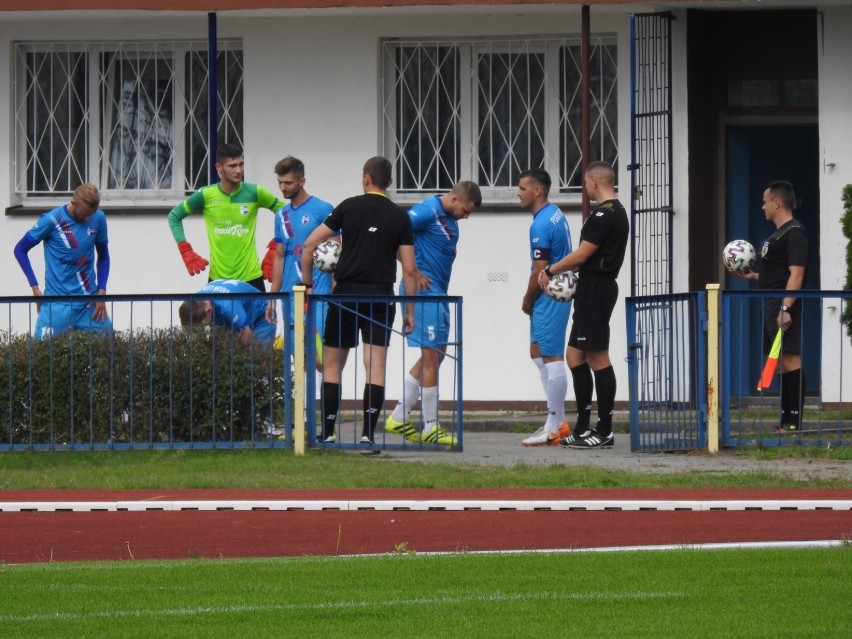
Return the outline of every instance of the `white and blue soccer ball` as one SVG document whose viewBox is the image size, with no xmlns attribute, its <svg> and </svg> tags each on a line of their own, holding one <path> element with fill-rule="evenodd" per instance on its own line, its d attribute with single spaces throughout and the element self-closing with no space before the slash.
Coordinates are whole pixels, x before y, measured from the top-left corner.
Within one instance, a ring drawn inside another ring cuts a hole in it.
<svg viewBox="0 0 852 639">
<path fill-rule="evenodd" d="M 563 302 L 571 301 L 576 293 L 578 281 L 578 277 L 574 272 L 568 271 L 568 272 L 556 274 L 551 277 L 547 284 L 546 291 L 548 295 L 558 301 Z"/>
<path fill-rule="evenodd" d="M 313 264 L 321 271 L 330 273 L 334 271 L 338 263 L 341 252 L 341 248 L 339 243 L 331 240 L 327 240 L 319 245 L 314 252 L 313 259 Z"/>
<path fill-rule="evenodd" d="M 734 240 L 726 245 L 723 251 L 722 258 L 726 269 L 730 271 L 735 271 L 739 273 L 746 273 L 751 271 L 756 259 L 756 254 L 753 245 L 745 240 Z"/>
</svg>

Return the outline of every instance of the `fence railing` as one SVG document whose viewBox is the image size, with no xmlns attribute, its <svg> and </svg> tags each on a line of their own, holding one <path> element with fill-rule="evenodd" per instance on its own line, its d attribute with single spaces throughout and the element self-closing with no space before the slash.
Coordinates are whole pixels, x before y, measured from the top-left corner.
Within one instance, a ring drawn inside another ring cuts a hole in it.
<svg viewBox="0 0 852 639">
<path fill-rule="evenodd" d="M 323 446 L 317 438 L 318 387 L 311 366 L 322 344 L 314 337 L 319 315 L 329 303 L 338 303 L 345 298 L 308 296 L 305 330 L 294 331 L 291 322 L 291 294 L 110 295 L 97 298 L 105 303 L 113 328 L 104 332 L 73 330 L 34 336 L 39 303 L 89 304 L 93 298 L 84 296 L 56 298 L 10 297 L 0 299 L 0 450 L 85 450 L 178 448 L 287 448 L 298 438 L 312 446 Z M 392 335 L 387 366 L 387 406 L 379 421 L 374 448 L 462 449 L 461 389 L 461 298 L 385 298 L 384 302 L 446 303 L 452 310 L 453 325 L 439 379 L 442 428 L 456 433 L 457 443 L 449 447 L 410 441 L 384 432 L 385 418 L 401 391 L 399 382 L 421 352 L 403 345 L 398 335 Z M 278 337 L 273 344 L 245 339 L 229 326 L 182 327 L 177 309 L 184 301 L 209 301 L 226 303 L 275 300 L 278 311 Z M 344 394 L 339 420 L 341 436 L 335 446 L 342 449 L 357 445 L 348 435 L 358 427 L 359 382 L 363 377 L 360 348 L 353 349 L 342 383 Z M 303 340 L 299 349 L 308 359 L 294 358 L 295 336 Z M 294 403 L 295 380 L 306 390 Z M 307 431 L 294 432 L 294 423 Z M 296 301 L 304 309 L 304 295 Z M 411 420 L 417 423 L 418 409 Z"/>
<path fill-rule="evenodd" d="M 801 355 L 805 395 L 802 425 L 793 431 L 780 422 L 782 393 L 777 378 L 769 388 L 759 391 L 756 386 L 767 358 L 764 323 L 764 299 L 778 296 L 777 292 L 707 289 L 713 303 L 705 302 L 705 292 L 654 296 L 633 297 L 626 299 L 631 443 L 633 451 L 684 450 L 752 445 L 840 446 L 852 443 L 852 336 L 843 321 L 843 305 L 852 303 L 852 291 L 799 291 L 795 296 L 802 305 Z"/>
</svg>

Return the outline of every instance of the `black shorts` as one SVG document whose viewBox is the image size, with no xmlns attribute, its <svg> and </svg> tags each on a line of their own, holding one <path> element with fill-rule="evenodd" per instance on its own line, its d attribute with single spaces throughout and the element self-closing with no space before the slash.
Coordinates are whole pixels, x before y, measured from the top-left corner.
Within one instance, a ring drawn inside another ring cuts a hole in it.
<svg viewBox="0 0 852 639">
<path fill-rule="evenodd" d="M 328 304 L 323 345 L 336 348 L 353 348 L 357 346 L 359 332 L 365 344 L 388 347 L 396 314 L 396 306 L 392 300 L 379 300 L 364 294 L 363 287 L 351 286 L 342 286 L 338 283 Z M 384 296 L 393 296 L 392 285 L 377 287 L 370 295 Z M 363 295 L 366 299 L 338 302 L 333 299 L 334 295 Z M 348 293 L 346 289 L 353 289 Z"/>
<path fill-rule="evenodd" d="M 801 300 L 799 300 L 790 308 L 791 326 L 784 333 L 782 339 L 782 353 L 790 355 L 800 355 L 801 339 Z M 777 320 L 783 298 L 765 298 L 764 303 L 764 353 L 768 354 L 777 334 L 778 328 Z"/>
<path fill-rule="evenodd" d="M 572 322 L 568 345 L 583 351 L 608 351 L 610 342 L 610 321 L 618 296 L 618 286 L 615 279 L 585 272 L 579 277 L 577 290 L 574 296 Z"/>
</svg>

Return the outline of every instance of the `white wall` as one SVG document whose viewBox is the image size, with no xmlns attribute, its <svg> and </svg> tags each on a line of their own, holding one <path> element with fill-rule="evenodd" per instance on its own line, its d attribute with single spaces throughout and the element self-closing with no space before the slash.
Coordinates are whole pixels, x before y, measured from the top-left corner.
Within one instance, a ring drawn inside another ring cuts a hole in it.
<svg viewBox="0 0 852 639">
<path fill-rule="evenodd" d="M 334 203 L 360 190 L 360 167 L 366 158 L 379 152 L 378 41 L 383 37 L 522 36 L 528 34 L 580 34 L 580 6 L 518 7 L 457 8 L 450 7 L 374 12 L 361 17 L 315 12 L 257 17 L 224 14 L 218 22 L 219 36 L 244 38 L 246 179 L 277 189 L 271 166 L 285 154 L 297 155 L 307 163 L 307 190 Z M 465 399 L 473 400 L 544 402 L 540 381 L 528 355 L 528 318 L 519 310 L 529 271 L 528 241 L 529 213 L 480 213 L 463 223 L 459 252 L 450 294 L 464 296 Z M 201 277 L 187 277 L 164 216 L 110 216 L 109 225 L 112 266 L 109 293 L 192 293 L 204 283 Z M 9 87 L 11 41 L 31 39 L 72 39 L 206 38 L 206 15 L 156 14 L 84 14 L 47 18 L 41 14 L 0 24 L 0 87 Z M 591 14 L 592 31 L 618 34 L 620 68 L 619 97 L 622 201 L 628 205 L 629 119 L 628 14 L 594 8 Z M 12 247 L 36 219 L 5 216 L 1 219 L 0 252 L 6 256 L 7 276 L 0 281 L 0 295 L 26 295 L 30 291 L 12 256 Z M 623 300 L 614 313 L 612 355 L 618 379 L 618 401 L 628 399 Z M 686 237 L 686 161 L 677 161 L 675 234 Z M 199 253 L 208 254 L 201 216 L 185 220 L 187 236 Z M 11 178 L 0 182 L 0 205 L 13 204 L 10 160 L 5 154 L 0 157 L 0 174 Z M 258 225 L 258 244 L 261 251 L 272 235 L 271 217 L 262 212 Z M 394 340 L 389 371 L 402 369 L 400 341 Z M 629 293 L 629 255 L 619 280 L 622 296 Z M 8 99 L 0 101 L 0 122 L 13 123 Z M 571 213 L 568 220 L 576 245 L 580 229 L 580 214 Z M 678 264 L 688 259 L 686 240 L 675 242 Z M 685 135 L 676 134 L 676 158 L 685 155 Z M 399 393 L 399 383 L 392 374 L 388 381 L 389 398 Z M 31 253 L 39 278 L 43 268 L 38 248 Z M 686 274 L 676 271 L 676 290 L 684 290 Z M 489 281 L 489 275 L 505 273 L 505 281 Z M 676 116 L 677 128 L 685 127 L 685 115 Z M 676 105 L 683 105 L 686 97 L 678 93 Z M 682 80 L 685 68 L 678 66 L 676 76 Z M 408 364 L 417 354 L 406 354 Z"/>
<path fill-rule="evenodd" d="M 852 127 L 849 122 L 852 108 L 852 67 L 848 62 L 852 57 L 852 6 L 826 8 L 823 12 L 819 64 L 820 143 L 821 147 L 820 212 L 820 236 L 821 290 L 840 290 L 845 286 L 847 238 L 843 238 L 840 221 L 843 210 L 841 195 L 843 188 L 852 182 Z M 852 344 L 839 322 L 841 309 L 837 301 L 828 301 L 824 306 L 822 372 L 823 401 L 850 400 L 850 377 L 849 368 L 852 361 Z"/>
</svg>

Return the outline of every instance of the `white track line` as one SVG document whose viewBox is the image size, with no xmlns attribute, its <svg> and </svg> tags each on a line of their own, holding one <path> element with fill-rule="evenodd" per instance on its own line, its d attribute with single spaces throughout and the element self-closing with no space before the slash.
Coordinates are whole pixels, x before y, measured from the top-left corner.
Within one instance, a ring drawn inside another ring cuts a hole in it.
<svg viewBox="0 0 852 639">
<path fill-rule="evenodd" d="M 625 511 L 814 511 L 818 510 L 839 511 L 852 511 L 852 500 L 790 500 L 535 500 L 531 501 L 513 500 L 196 500 L 174 501 L 36 501 L 0 502 L 0 512 L 62 512 L 225 511 Z"/>
</svg>

